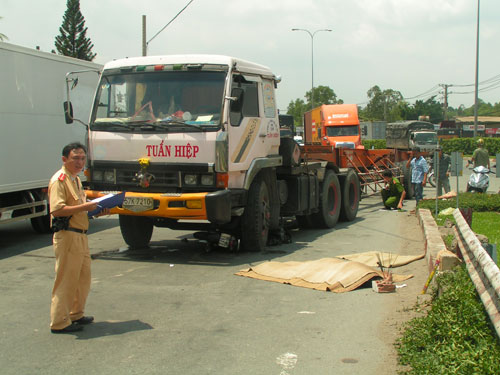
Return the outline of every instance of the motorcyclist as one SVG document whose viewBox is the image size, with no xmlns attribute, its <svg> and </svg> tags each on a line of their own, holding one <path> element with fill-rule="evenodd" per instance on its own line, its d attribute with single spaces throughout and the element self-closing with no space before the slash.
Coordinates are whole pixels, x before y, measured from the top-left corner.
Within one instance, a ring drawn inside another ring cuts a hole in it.
<svg viewBox="0 0 500 375">
<path fill-rule="evenodd" d="M 489 155 L 487 149 L 484 148 L 484 141 L 481 137 L 477 142 L 478 148 L 475 149 L 473 153 L 471 161 L 467 162 L 467 166 L 468 168 L 472 160 L 473 163 L 473 167 L 482 166 L 486 168 L 490 169 L 490 164 Z"/>
</svg>

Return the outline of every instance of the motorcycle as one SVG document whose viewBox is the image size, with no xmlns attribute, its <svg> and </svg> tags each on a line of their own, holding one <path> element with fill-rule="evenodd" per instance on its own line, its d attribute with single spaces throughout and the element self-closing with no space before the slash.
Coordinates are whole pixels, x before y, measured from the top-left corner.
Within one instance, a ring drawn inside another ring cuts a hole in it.
<svg viewBox="0 0 500 375">
<path fill-rule="evenodd" d="M 429 168 L 427 176 L 427 182 L 433 187 L 437 186 L 436 185 L 436 177 L 434 171 L 434 169 L 433 158 L 427 158 L 427 161 Z"/>
<path fill-rule="evenodd" d="M 472 192 L 485 193 L 489 186 L 489 176 L 490 170 L 483 166 L 478 166 L 473 169 L 468 182 L 466 192 Z"/>
<path fill-rule="evenodd" d="M 436 185 L 436 178 L 435 176 L 433 167 L 431 166 L 429 169 L 428 175 L 427 176 L 427 180 L 432 187 L 435 187 Z"/>
</svg>

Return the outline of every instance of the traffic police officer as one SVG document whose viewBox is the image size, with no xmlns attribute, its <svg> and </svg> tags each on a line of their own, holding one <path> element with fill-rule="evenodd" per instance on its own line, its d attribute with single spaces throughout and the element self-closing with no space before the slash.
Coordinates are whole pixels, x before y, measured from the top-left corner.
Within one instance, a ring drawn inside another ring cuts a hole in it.
<svg viewBox="0 0 500 375">
<path fill-rule="evenodd" d="M 52 222 L 52 227 L 55 232 L 53 238 L 53 243 L 56 261 L 55 267 L 56 275 L 52 293 L 50 329 L 52 333 L 68 333 L 82 330 L 82 325 L 91 323 L 94 318 L 89 316 L 84 316 L 85 303 L 90 289 L 91 279 L 91 260 L 88 246 L 87 233 L 89 222 L 87 212 L 97 208 L 97 203 L 87 202 L 78 174 L 83 170 L 86 160 L 86 147 L 79 143 L 72 143 L 63 148 L 62 155 L 63 167 L 52 176 L 49 185 L 49 197 Z M 107 214 L 110 210 L 104 210 L 102 214 Z"/>
</svg>

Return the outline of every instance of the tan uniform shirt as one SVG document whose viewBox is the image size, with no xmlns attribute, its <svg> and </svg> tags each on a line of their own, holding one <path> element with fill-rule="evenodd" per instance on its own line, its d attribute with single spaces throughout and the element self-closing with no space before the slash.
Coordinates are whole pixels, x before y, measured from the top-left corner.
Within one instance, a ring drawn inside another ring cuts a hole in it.
<svg viewBox="0 0 500 375">
<path fill-rule="evenodd" d="M 51 213 L 60 209 L 66 206 L 75 206 L 86 202 L 86 198 L 80 179 L 77 177 L 73 180 L 71 176 L 63 165 L 63 167 L 53 175 L 49 184 L 49 196 Z M 89 226 L 88 216 L 86 210 L 72 215 L 69 224 L 70 227 L 78 229 L 87 230 Z"/>
<path fill-rule="evenodd" d="M 84 316 L 84 310 L 91 283 L 91 262 L 86 234 L 63 230 L 54 233 L 53 241 L 56 260 L 55 268 L 56 276 L 52 293 L 51 308 L 51 329 L 60 330 L 70 325 L 72 321 L 77 320 Z M 49 185 L 49 197 L 51 213 L 66 206 L 74 206 L 85 202 L 86 198 L 79 177 L 72 179 L 70 173 L 63 167 L 52 176 Z M 77 229 L 87 230 L 89 225 L 88 216 L 86 210 L 72 215 L 68 226 Z"/>
</svg>

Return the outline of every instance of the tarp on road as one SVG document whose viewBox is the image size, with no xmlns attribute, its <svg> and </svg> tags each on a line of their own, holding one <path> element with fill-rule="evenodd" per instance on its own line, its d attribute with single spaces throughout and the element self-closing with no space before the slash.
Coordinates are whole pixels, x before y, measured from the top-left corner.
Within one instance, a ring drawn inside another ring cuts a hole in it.
<svg viewBox="0 0 500 375">
<path fill-rule="evenodd" d="M 404 265 L 424 257 L 426 255 L 410 256 L 398 256 L 389 253 L 371 252 L 365 253 L 348 255 L 337 258 L 323 258 L 318 260 L 301 262 L 294 261 L 284 262 L 277 262 L 273 261 L 262 263 L 254 267 L 238 271 L 236 275 L 297 286 L 323 291 L 329 291 L 340 293 L 354 290 L 373 278 L 383 278 L 383 273 L 377 266 L 380 259 L 386 268 L 392 263 L 392 267 Z M 414 275 L 393 275 L 393 282 L 399 282 L 409 279 Z"/>
</svg>

